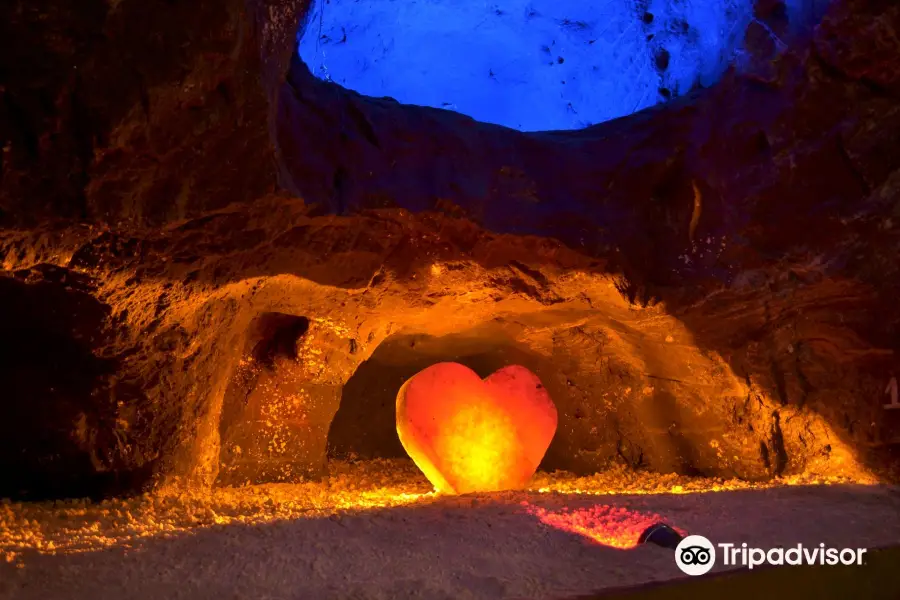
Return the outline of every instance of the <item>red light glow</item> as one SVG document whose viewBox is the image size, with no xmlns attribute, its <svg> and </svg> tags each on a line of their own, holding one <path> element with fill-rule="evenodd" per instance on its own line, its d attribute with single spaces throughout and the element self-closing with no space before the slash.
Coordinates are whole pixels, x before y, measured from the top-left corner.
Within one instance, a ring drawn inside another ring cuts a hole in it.
<svg viewBox="0 0 900 600">
<path fill-rule="evenodd" d="M 552 511 L 523 502 L 527 512 L 539 519 L 541 523 L 562 531 L 578 534 L 594 542 L 610 547 L 621 549 L 631 549 L 638 545 L 641 534 L 649 527 L 664 520 L 658 514 L 642 513 L 624 508 L 605 505 L 595 505 L 590 507 L 571 510 L 564 508 L 558 511 Z"/>
</svg>

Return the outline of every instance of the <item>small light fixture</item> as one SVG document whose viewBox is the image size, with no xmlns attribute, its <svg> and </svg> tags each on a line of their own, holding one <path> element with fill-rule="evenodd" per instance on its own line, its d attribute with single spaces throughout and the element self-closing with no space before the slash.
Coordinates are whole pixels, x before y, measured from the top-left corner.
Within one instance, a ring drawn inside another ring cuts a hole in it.
<svg viewBox="0 0 900 600">
<path fill-rule="evenodd" d="M 670 549 L 675 550 L 684 537 L 670 526 L 664 523 L 658 522 L 645 529 L 639 538 L 638 543 L 640 544 L 651 543 L 658 546 Z"/>
</svg>

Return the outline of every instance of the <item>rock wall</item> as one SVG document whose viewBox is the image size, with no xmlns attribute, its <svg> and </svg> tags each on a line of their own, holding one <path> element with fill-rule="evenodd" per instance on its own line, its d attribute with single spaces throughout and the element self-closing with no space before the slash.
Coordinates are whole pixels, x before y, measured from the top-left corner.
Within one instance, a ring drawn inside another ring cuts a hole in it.
<svg viewBox="0 0 900 600">
<path fill-rule="evenodd" d="M 57 217 L 115 222 L 125 220 L 156 223 L 258 197 L 274 188 L 275 173 L 268 133 L 266 96 L 261 85 L 261 27 L 241 1 L 184 3 L 90 0 L 86 2 L 56 0 L 38 5 L 20 1 L 5 3 L 0 18 L 9 50 L 4 55 L 0 139 L 3 145 L 0 223 L 26 224 Z"/>
<path fill-rule="evenodd" d="M 620 460 L 638 468 L 758 479 L 810 470 L 826 474 L 857 474 L 864 465 L 889 478 L 900 436 L 896 411 L 884 410 L 886 384 L 900 373 L 898 339 L 900 132 L 900 9 L 891 2 L 848 0 L 835 6 L 813 38 L 786 49 L 755 30 L 754 55 L 716 88 L 655 110 L 576 132 L 527 134 L 477 123 L 455 114 L 360 96 L 314 78 L 290 53 L 303 6 L 280 3 L 132 7 L 127 1 L 78 12 L 59 1 L 52 10 L 13 6 L 2 21 L 18 40 L 35 42 L 34 71 L 14 70 L 4 89 L 4 142 L 0 243 L 3 353 L 30 348 L 4 364 L 0 397 L 0 463 L 10 470 L 0 495 L 35 497 L 121 493 L 164 483 L 223 484 L 290 479 L 324 472 L 326 453 L 377 456 L 397 452 L 390 428 L 390 401 L 401 379 L 433 360 L 460 360 L 484 374 L 513 360 L 539 373 L 560 408 L 560 431 L 543 466 L 588 472 Z M 136 36 L 147 22 L 172 35 Z M 125 76 L 140 64 L 144 84 Z"/>
</svg>

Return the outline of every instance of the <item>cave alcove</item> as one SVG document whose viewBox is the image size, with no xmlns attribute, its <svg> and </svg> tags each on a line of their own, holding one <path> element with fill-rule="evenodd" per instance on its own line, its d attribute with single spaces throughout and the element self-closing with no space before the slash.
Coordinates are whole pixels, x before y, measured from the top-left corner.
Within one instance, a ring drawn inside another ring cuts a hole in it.
<svg viewBox="0 0 900 600">
<path fill-rule="evenodd" d="M 815 414 L 802 414 L 791 408 L 780 409 L 789 420 L 800 420 L 781 431 L 779 409 L 767 402 L 747 403 L 745 388 L 720 359 L 709 356 L 695 346 L 684 331 L 674 343 L 677 326 L 666 327 L 653 317 L 640 317 L 608 309 L 585 319 L 584 313 L 559 309 L 496 319 L 468 329 L 445 334 L 397 333 L 382 341 L 343 386 L 340 403 L 328 433 L 328 459 L 355 460 L 407 457 L 396 432 L 396 396 L 403 383 L 422 369 L 439 362 L 459 362 L 484 378 L 502 367 L 518 363 L 539 376 L 558 409 L 558 429 L 539 468 L 545 472 L 558 470 L 587 476 L 619 464 L 629 469 L 688 475 L 761 480 L 801 471 L 813 463 L 822 441 L 807 449 L 800 448 L 796 438 L 804 430 L 829 436 L 828 429 Z M 842 446 L 834 440 L 836 456 Z"/>
<path fill-rule="evenodd" d="M 266 312 L 255 318 L 252 322 L 247 344 L 251 348 L 249 355 L 257 363 L 266 368 L 274 368 L 276 358 L 282 358 L 292 360 L 297 360 L 297 346 L 299 339 L 309 330 L 309 318 L 277 312 Z"/>
<path fill-rule="evenodd" d="M 541 378 L 552 398 L 565 399 L 567 395 L 549 359 L 500 334 L 492 333 L 490 327 L 470 332 L 438 337 L 419 334 L 395 335 L 382 342 L 371 356 L 359 366 L 342 389 L 340 406 L 329 429 L 327 452 L 330 459 L 348 460 L 409 457 L 400 442 L 396 427 L 396 400 L 398 391 L 404 382 L 421 370 L 439 362 L 455 362 L 467 366 L 483 378 L 508 365 L 523 365 Z M 564 469 L 567 462 L 552 442 L 540 468 L 547 470 Z"/>
<path fill-rule="evenodd" d="M 266 311 L 253 318 L 247 328 L 242 356 L 226 387 L 218 429 L 219 451 L 216 484 L 221 485 L 290 481 L 319 476 L 324 472 L 322 452 L 315 440 L 322 438 L 332 416 L 320 396 L 330 391 L 307 381 L 297 349 L 311 326 L 308 317 L 273 311 Z M 323 406 L 326 413 L 320 415 L 315 409 Z"/>
</svg>

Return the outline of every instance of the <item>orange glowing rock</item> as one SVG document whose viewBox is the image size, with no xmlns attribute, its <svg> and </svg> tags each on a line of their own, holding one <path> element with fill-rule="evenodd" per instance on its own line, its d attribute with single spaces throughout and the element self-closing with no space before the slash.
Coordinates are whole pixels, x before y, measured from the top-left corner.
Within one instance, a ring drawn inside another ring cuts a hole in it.
<svg viewBox="0 0 900 600">
<path fill-rule="evenodd" d="M 651 526 L 665 520 L 655 513 L 643 513 L 620 507 L 598 505 L 570 510 L 566 508 L 556 511 L 552 511 L 523 502 L 527 512 L 535 516 L 543 523 L 560 530 L 578 534 L 597 543 L 611 547 L 623 549 L 635 548 L 640 542 L 641 535 Z M 676 529 L 682 536 L 687 534 L 682 530 Z"/>
<path fill-rule="evenodd" d="M 397 399 L 397 429 L 400 440 L 406 451 L 438 491 L 457 494 L 481 491 L 496 491 L 523 487 L 534 474 L 556 431 L 558 417 L 556 408 L 537 376 L 521 365 L 504 367 L 483 380 L 472 370 L 458 363 L 439 363 L 423 370 L 408 380 L 399 391 Z"/>
</svg>

